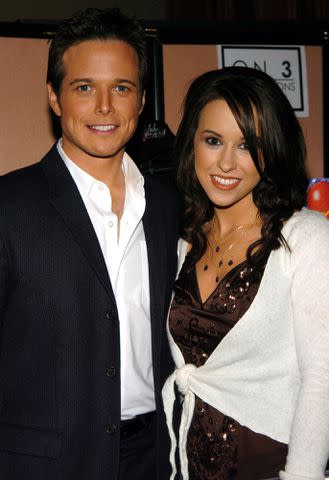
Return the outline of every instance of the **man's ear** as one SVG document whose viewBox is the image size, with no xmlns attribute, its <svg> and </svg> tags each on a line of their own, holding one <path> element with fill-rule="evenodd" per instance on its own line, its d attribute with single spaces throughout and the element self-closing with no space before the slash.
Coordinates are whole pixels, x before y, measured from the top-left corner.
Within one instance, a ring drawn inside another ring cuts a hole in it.
<svg viewBox="0 0 329 480">
<path fill-rule="evenodd" d="M 144 108 L 145 102 L 145 90 L 144 90 L 141 97 L 140 106 L 138 113 L 139 116 L 142 112 Z"/>
<path fill-rule="evenodd" d="M 47 88 L 48 94 L 49 104 L 56 116 L 60 117 L 61 115 L 61 110 L 57 95 L 55 92 L 51 83 L 47 83 Z"/>
</svg>

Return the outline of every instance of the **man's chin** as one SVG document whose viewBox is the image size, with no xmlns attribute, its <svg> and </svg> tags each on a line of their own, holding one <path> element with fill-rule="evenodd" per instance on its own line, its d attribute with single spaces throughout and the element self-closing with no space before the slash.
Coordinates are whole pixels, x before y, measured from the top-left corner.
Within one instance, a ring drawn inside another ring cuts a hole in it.
<svg viewBox="0 0 329 480">
<path fill-rule="evenodd" d="M 86 150 L 85 153 L 89 155 L 91 157 L 97 159 L 109 159 L 114 158 L 121 154 L 122 156 L 124 152 L 124 147 L 121 147 L 121 148 L 113 150 L 114 149 L 102 149 Z"/>
</svg>

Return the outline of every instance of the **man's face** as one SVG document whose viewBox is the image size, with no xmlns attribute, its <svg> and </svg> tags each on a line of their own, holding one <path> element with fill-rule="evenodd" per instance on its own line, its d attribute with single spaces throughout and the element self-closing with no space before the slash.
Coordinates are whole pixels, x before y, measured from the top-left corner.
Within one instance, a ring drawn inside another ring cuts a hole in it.
<svg viewBox="0 0 329 480">
<path fill-rule="evenodd" d="M 57 97 L 51 85 L 48 85 L 49 101 L 54 113 L 61 118 L 63 148 L 66 154 L 76 163 L 82 165 L 90 165 L 98 159 L 112 158 L 121 162 L 125 145 L 132 136 L 136 128 L 138 117 L 142 110 L 144 103 L 144 97 L 140 90 L 138 71 L 138 58 L 134 49 L 127 43 L 115 40 L 90 40 L 70 47 L 63 55 L 64 76 L 60 93 Z"/>
</svg>

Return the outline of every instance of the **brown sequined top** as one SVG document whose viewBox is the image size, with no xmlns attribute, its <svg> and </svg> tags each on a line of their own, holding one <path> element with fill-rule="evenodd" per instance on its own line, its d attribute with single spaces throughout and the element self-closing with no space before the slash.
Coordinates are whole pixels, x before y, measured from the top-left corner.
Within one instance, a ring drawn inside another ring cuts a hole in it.
<svg viewBox="0 0 329 480">
<path fill-rule="evenodd" d="M 196 397 L 194 413 L 187 441 L 187 452 L 189 464 L 189 480 L 253 480 L 277 477 L 279 470 L 284 467 L 287 451 L 287 446 L 266 436 L 253 432 Z M 174 287 L 175 294 L 170 315 L 170 331 L 182 353 L 186 363 L 192 363 L 197 366 L 202 366 L 224 337 L 248 309 L 258 290 L 263 273 L 247 267 L 245 262 L 234 267 L 220 282 L 212 293 L 203 304 L 201 300 L 196 277 L 195 267 L 188 268 L 188 256 Z"/>
</svg>

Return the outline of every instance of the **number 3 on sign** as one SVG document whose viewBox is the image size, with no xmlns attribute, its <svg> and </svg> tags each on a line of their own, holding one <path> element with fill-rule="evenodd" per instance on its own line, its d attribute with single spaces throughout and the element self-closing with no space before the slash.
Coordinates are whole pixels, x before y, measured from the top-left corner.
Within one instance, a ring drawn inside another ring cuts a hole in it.
<svg viewBox="0 0 329 480">
<path fill-rule="evenodd" d="M 284 68 L 284 71 L 282 71 L 282 75 L 284 78 L 288 78 L 291 77 L 292 74 L 291 69 L 291 65 L 289 61 L 285 61 L 281 63 Z"/>
</svg>

